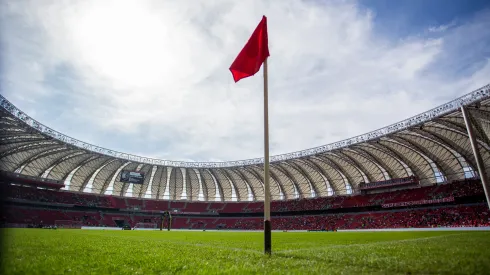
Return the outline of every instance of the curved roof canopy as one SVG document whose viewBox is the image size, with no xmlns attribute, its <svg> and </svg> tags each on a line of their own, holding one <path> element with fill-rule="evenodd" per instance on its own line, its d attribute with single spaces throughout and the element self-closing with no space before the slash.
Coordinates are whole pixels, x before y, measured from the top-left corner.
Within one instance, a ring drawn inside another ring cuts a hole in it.
<svg viewBox="0 0 490 275">
<path fill-rule="evenodd" d="M 304 198 L 348 194 L 357 190 L 359 183 L 380 181 L 414 175 L 420 179 L 423 186 L 443 181 L 459 180 L 472 175 L 477 169 L 461 108 L 465 106 L 475 131 L 476 137 L 486 170 L 490 169 L 490 114 L 490 84 L 473 92 L 421 114 L 372 132 L 335 143 L 305 150 L 271 157 L 271 191 L 273 200 Z M 57 132 L 31 118 L 0 95 L 0 170 L 15 172 L 27 175 L 65 181 L 68 190 L 93 193 L 157 199 L 204 201 L 260 201 L 264 199 L 262 158 L 225 162 L 184 162 L 146 158 L 118 152 L 85 143 Z M 143 184 L 129 184 L 118 181 L 122 170 L 140 171 L 146 174 Z"/>
</svg>

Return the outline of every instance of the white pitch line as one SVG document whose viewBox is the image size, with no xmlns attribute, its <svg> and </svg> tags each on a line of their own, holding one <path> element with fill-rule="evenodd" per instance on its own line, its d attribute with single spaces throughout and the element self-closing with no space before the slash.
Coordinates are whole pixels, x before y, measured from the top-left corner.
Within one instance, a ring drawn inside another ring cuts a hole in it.
<svg viewBox="0 0 490 275">
<path fill-rule="evenodd" d="M 304 248 L 288 250 L 276 250 L 272 253 L 290 253 L 304 251 L 309 251 L 324 250 L 334 248 L 356 247 L 371 246 L 386 244 L 395 244 L 407 242 L 414 242 L 434 239 L 443 238 L 451 236 L 463 235 L 467 233 L 459 233 L 457 234 L 450 234 L 438 236 L 427 237 L 396 240 L 388 241 L 384 241 L 365 243 L 333 245 L 328 245 L 320 247 L 310 248 Z M 258 250 L 247 249 L 232 247 L 225 247 L 220 244 L 213 245 L 180 241 L 169 240 L 163 239 L 149 239 L 144 237 L 136 236 L 119 236 L 100 234 L 88 234 L 80 233 L 86 235 L 95 235 L 100 236 L 117 238 L 134 239 L 139 239 L 147 241 L 153 241 L 162 242 L 181 245 L 188 246 L 193 246 L 207 248 L 236 251 L 247 252 L 258 254 L 263 254 L 263 252 Z"/>
<path fill-rule="evenodd" d="M 385 241 L 365 243 L 356 244 L 334 245 L 329 245 L 321 247 L 311 248 L 298 249 L 286 250 L 279 250 L 275 252 L 277 253 L 288 253 L 302 251 L 307 251 L 324 250 L 332 248 L 358 247 L 366 246 L 370 246 L 384 244 L 394 244 L 408 242 L 413 242 L 427 240 L 440 238 L 444 238 L 450 236 L 464 235 L 466 233 L 459 233 L 457 234 L 450 234 L 446 235 L 429 237 L 419 238 L 403 239 L 399 240 Z"/>
</svg>

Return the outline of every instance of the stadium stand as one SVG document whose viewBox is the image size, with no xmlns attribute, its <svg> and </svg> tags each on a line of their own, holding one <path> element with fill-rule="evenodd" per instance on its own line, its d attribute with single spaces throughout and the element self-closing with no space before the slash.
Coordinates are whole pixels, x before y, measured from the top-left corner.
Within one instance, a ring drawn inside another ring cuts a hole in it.
<svg viewBox="0 0 490 275">
<path fill-rule="evenodd" d="M 9 199 L 24 200 L 32 202 L 39 202 L 74 205 L 123 209 L 132 209 L 136 207 L 142 210 L 151 211 L 173 209 L 183 212 L 197 212 L 206 213 L 210 212 L 225 213 L 255 213 L 262 212 L 262 203 L 236 202 L 221 203 L 159 201 L 144 199 L 129 198 L 81 193 L 40 189 L 31 186 L 11 185 Z M 355 208 L 393 203 L 437 199 L 453 197 L 465 197 L 484 194 L 481 184 L 478 179 L 466 179 L 466 180 L 426 187 L 422 187 L 388 192 L 364 195 L 344 196 L 282 201 L 273 201 L 271 205 L 272 212 L 288 212 L 342 208 Z"/>
<path fill-rule="evenodd" d="M 282 230 L 325 230 L 383 228 L 490 226 L 490 216 L 484 203 L 483 189 L 478 179 L 468 179 L 450 183 L 372 194 L 280 201 L 272 201 L 272 212 L 276 214 L 273 218 L 273 229 Z M 121 227 L 126 224 L 138 228 L 156 228 L 160 221 L 159 213 L 168 210 L 174 210 L 176 215 L 171 228 L 186 229 L 226 229 L 257 230 L 262 229 L 263 223 L 261 216 L 262 202 L 235 202 L 237 203 L 163 201 L 69 192 L 70 191 L 41 189 L 32 184 L 22 185 L 13 183 L 9 185 L 7 197 L 7 210 L 2 220 L 3 225 L 23 227 L 56 226 L 60 228 L 81 228 L 82 226 Z M 245 217 L 252 214 L 256 217 Z"/>
<path fill-rule="evenodd" d="M 354 213 L 273 217 L 273 229 L 280 230 L 324 230 L 357 229 L 400 228 L 453 227 L 469 227 L 490 226 L 490 214 L 485 204 L 473 204 L 419 209 L 405 209 L 393 211 L 385 211 L 361 213 Z M 80 212 L 70 211 L 65 212 L 59 210 L 13 206 L 9 208 L 5 222 L 18 227 L 24 227 L 40 225 L 54 225 L 67 228 L 79 228 L 83 226 L 90 226 L 113 227 L 125 223 L 129 224 L 133 227 L 146 228 L 156 228 L 159 218 L 140 215 Z M 219 228 L 223 229 L 258 230 L 263 229 L 263 220 L 259 217 L 250 218 L 246 217 L 235 218 L 227 217 L 175 217 L 172 228 L 181 229 L 215 229 Z M 144 222 L 145 218 L 154 222 Z"/>
<path fill-rule="evenodd" d="M 470 93 L 438 107 L 395 124 L 352 138 L 318 147 L 271 157 L 270 170 L 271 209 L 274 229 L 288 230 L 297 229 L 317 230 L 401 227 L 476 226 L 489 225 L 482 183 L 479 179 L 489 172 L 490 149 L 487 114 L 490 110 L 490 84 Z M 215 229 L 256 229 L 262 227 L 263 203 L 264 197 L 263 162 L 260 158 L 227 162 L 183 162 L 145 158 L 102 148 L 64 135 L 34 120 L 0 95 L 0 123 L 4 126 L 0 132 L 0 181 L 7 211 L 1 217 L 3 226 L 55 226 L 74 228 L 82 226 L 133 227 L 147 227 L 159 222 L 164 212 L 171 212 L 174 218 L 172 228 Z M 137 175 L 138 181 L 131 182 L 126 176 Z"/>
</svg>

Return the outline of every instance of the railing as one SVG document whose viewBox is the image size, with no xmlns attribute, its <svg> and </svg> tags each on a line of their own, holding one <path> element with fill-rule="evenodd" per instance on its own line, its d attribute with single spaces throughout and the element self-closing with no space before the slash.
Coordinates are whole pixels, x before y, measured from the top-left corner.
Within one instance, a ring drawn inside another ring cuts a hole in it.
<svg viewBox="0 0 490 275">
<path fill-rule="evenodd" d="M 454 202 L 455 200 L 453 196 L 445 198 L 439 199 L 420 200 L 416 201 L 401 202 L 393 203 L 382 204 L 382 208 L 402 207 L 409 206 L 419 205 L 434 204 L 450 202 Z"/>
<path fill-rule="evenodd" d="M 419 182 L 417 178 L 413 176 L 410 177 L 393 179 L 388 180 L 369 183 L 362 183 L 359 185 L 360 189 L 361 190 L 376 189 L 381 188 L 385 188 L 394 186 L 398 186 L 410 184 L 418 184 L 418 181 Z"/>
<path fill-rule="evenodd" d="M 47 178 L 43 178 L 32 176 L 17 173 L 4 171 L 0 171 L 0 175 L 1 175 L 6 178 L 12 180 L 19 181 L 32 185 L 49 188 L 54 188 L 59 189 L 65 187 L 65 186 L 62 181 L 55 180 Z"/>
</svg>

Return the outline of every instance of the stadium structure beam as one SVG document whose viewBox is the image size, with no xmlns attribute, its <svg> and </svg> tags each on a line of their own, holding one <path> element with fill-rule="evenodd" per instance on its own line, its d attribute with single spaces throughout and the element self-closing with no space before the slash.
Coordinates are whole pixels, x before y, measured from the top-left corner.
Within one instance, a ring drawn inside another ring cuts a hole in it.
<svg viewBox="0 0 490 275">
<path fill-rule="evenodd" d="M 312 185 L 315 189 L 316 194 L 321 197 L 321 193 L 328 197 L 329 186 L 334 194 L 336 192 L 335 188 L 332 186 L 331 181 L 330 175 L 326 175 L 324 171 L 318 166 L 313 162 L 304 158 L 288 161 L 289 164 L 299 168 L 306 173 L 308 173 L 305 168 L 308 168 L 319 176 L 320 181 L 315 181 L 310 175 L 308 176 Z"/>
<path fill-rule="evenodd" d="M 200 201 L 199 196 L 201 193 L 202 195 L 202 200 L 205 201 L 209 201 L 208 196 L 208 190 L 205 183 L 203 178 L 199 169 L 193 168 L 193 170 L 196 175 L 199 186 L 198 194 L 197 197 L 197 201 Z"/>
<path fill-rule="evenodd" d="M 469 109 L 469 110 L 471 114 L 479 123 L 479 127 L 477 127 L 477 129 L 484 138 L 483 140 L 487 143 L 490 143 L 490 132 L 489 128 L 490 124 L 490 111 L 483 109 L 487 106 L 482 106 L 478 104 L 477 106 L 473 108 L 473 107 Z"/>
<path fill-rule="evenodd" d="M 248 188 L 244 185 L 239 187 L 238 183 L 235 182 L 233 177 L 232 177 L 227 173 L 227 169 L 225 167 L 224 169 L 216 170 L 220 173 L 227 179 L 229 183 L 231 188 L 235 190 L 235 194 L 237 201 L 238 202 L 243 201 L 247 201 L 249 196 L 248 189 L 247 190 L 247 196 L 245 199 L 243 196 L 244 191 L 240 191 Z"/>
<path fill-rule="evenodd" d="M 389 166 L 375 158 L 371 153 L 364 151 L 356 150 L 353 148 L 346 148 L 341 151 L 341 154 L 351 159 L 357 163 L 359 167 L 367 167 L 362 170 L 367 170 L 366 177 L 374 177 L 374 170 L 379 170 L 380 174 L 382 174 L 385 179 L 396 178 L 395 174 Z M 369 168 L 372 164 L 376 169 Z M 385 177 L 387 173 L 388 178 Z M 349 153 L 354 155 L 349 155 Z M 361 160 L 365 159 L 366 161 Z"/>
<path fill-rule="evenodd" d="M 476 164 L 471 158 L 469 154 L 460 146 L 448 138 L 436 133 L 430 132 L 422 128 L 420 129 L 416 129 L 414 132 L 423 136 L 446 147 L 449 151 L 453 150 L 454 151 L 462 158 L 463 158 L 466 163 L 466 165 L 469 165 L 472 169 L 476 170 Z M 465 167 L 464 163 L 461 162 L 458 156 L 453 153 L 462 167 Z"/>
<path fill-rule="evenodd" d="M 37 176 L 40 177 L 46 173 L 49 169 L 49 173 L 45 176 L 48 177 L 52 170 L 53 169 L 62 162 L 81 155 L 85 154 L 87 154 L 82 151 L 76 151 L 76 150 L 70 154 L 65 156 L 58 159 L 53 163 L 46 169 L 38 174 Z"/>
<path fill-rule="evenodd" d="M 109 159 L 105 162 L 100 164 L 96 170 L 89 174 L 91 175 L 85 179 L 82 184 L 82 185 L 79 190 L 79 192 L 83 192 L 85 188 L 88 184 L 89 182 L 92 178 L 93 176 L 93 181 L 92 183 L 93 187 L 90 193 L 97 193 L 93 191 L 99 189 L 94 187 L 99 184 L 102 189 L 104 187 L 102 182 L 100 185 L 97 181 L 96 183 L 97 178 L 101 172 L 103 172 L 108 165 L 118 160 L 114 159 Z"/>
<path fill-rule="evenodd" d="M 59 174 L 63 175 L 62 177 L 62 181 L 65 182 L 69 176 L 74 170 L 78 170 L 81 166 L 91 162 L 92 161 L 99 158 L 99 157 L 90 153 L 89 157 L 82 159 L 77 162 L 72 162 L 72 164 L 74 164 L 72 168 L 61 167 L 59 172 Z M 62 162 L 58 164 L 52 169 L 56 169 L 57 165 L 61 165 L 65 162 Z M 52 174 L 52 170 L 48 175 L 48 177 L 53 176 Z M 73 172 L 76 173 L 76 172 L 77 171 Z"/>
<path fill-rule="evenodd" d="M 266 190 L 264 181 L 263 177 L 263 173 L 258 173 L 261 172 L 260 167 L 252 166 L 250 166 L 248 170 L 248 167 L 246 170 L 249 172 L 253 173 L 256 178 L 260 179 L 260 181 L 263 185 L 264 191 L 264 201 L 266 196 L 265 194 Z M 275 182 L 278 190 L 277 194 L 273 194 L 269 186 L 269 192 L 272 199 L 272 196 L 280 197 L 281 195 L 285 197 L 286 197 L 285 191 L 283 190 L 282 186 Z M 270 178 L 272 177 L 269 177 L 269 181 L 270 183 Z"/>
<path fill-rule="evenodd" d="M 50 148 L 37 153 L 36 153 L 20 163 L 18 163 L 16 169 L 23 168 L 28 165 L 32 163 L 34 161 L 40 158 L 44 157 L 48 157 L 51 155 L 65 151 L 70 150 L 69 148 L 63 147 L 58 147 Z M 22 174 L 23 169 L 22 170 L 18 172 Z M 40 170 L 42 169 L 37 169 Z"/>
<path fill-rule="evenodd" d="M 453 140 L 452 138 L 437 131 L 444 131 L 451 132 L 452 135 L 458 135 L 465 139 L 468 137 L 466 133 L 462 133 L 454 129 L 450 129 L 445 127 L 444 125 L 439 124 L 428 127 L 424 128 L 420 131 L 423 133 L 429 134 L 438 139 L 442 141 L 452 148 L 456 150 L 460 154 L 461 154 L 472 167 L 476 172 L 477 168 L 476 163 L 473 159 L 473 154 L 471 148 L 467 149 Z"/>
<path fill-rule="evenodd" d="M 138 193 L 137 197 L 140 198 L 144 198 L 145 195 L 148 189 L 153 182 L 154 178 L 153 169 L 155 169 L 155 174 L 156 172 L 156 166 L 152 165 L 150 165 L 147 174 L 148 172 L 148 176 L 146 178 L 145 176 L 145 181 L 141 187 L 139 192 Z M 153 178 L 152 176 L 153 174 Z"/>
<path fill-rule="evenodd" d="M 419 144 L 423 142 L 430 143 L 435 148 L 434 159 L 440 163 L 441 167 L 448 170 L 446 176 L 457 179 L 459 175 L 463 175 L 464 179 L 464 169 L 466 161 L 462 155 L 457 152 L 447 144 L 443 143 L 436 139 L 430 138 L 426 135 L 421 134 L 414 131 L 404 135 L 409 136 Z"/>
<path fill-rule="evenodd" d="M 114 168 L 115 169 L 111 171 L 109 175 L 105 180 L 99 193 L 101 195 L 103 195 L 107 190 L 110 185 L 112 178 L 116 176 L 120 168 L 121 170 L 125 167 L 130 164 L 130 162 L 126 162 L 120 161 L 119 163 L 120 165 Z M 115 182 L 117 179 L 116 177 Z M 86 164 L 85 162 L 84 166 Z M 113 189 L 114 191 L 114 186 Z"/>
<path fill-rule="evenodd" d="M 476 138 L 478 138 L 483 141 L 484 144 L 490 144 L 490 140 L 487 133 L 486 133 L 481 124 L 483 119 L 478 111 L 480 109 L 472 108 L 470 107 L 472 106 L 467 106 L 467 111 L 469 115 L 470 116 L 474 126 L 474 130 L 478 133 L 477 134 Z"/>
<path fill-rule="evenodd" d="M 213 171 L 212 172 L 218 183 L 223 194 L 223 200 L 226 202 L 232 202 L 233 200 L 233 190 L 234 190 L 237 201 L 239 201 L 239 196 L 237 188 L 231 183 L 229 178 L 219 169 L 209 169 Z"/>
<path fill-rule="evenodd" d="M 355 175 L 353 175 L 343 167 L 340 165 L 335 161 L 334 161 L 332 157 L 327 157 L 326 154 L 319 154 L 319 155 L 311 157 L 310 159 L 312 160 L 316 160 L 327 166 L 331 167 L 337 173 L 339 177 L 339 179 L 343 181 L 343 192 L 344 190 L 346 195 L 347 193 L 347 186 L 348 186 L 352 189 L 358 188 L 357 187 L 357 185 L 352 185 L 355 181 L 353 177 L 355 177 Z M 353 170 L 357 171 L 359 174 L 362 179 L 362 176 L 355 167 L 354 165 L 347 163 L 352 166 Z M 334 157 L 336 157 L 335 154 Z"/>
<path fill-rule="evenodd" d="M 356 161 L 360 167 L 366 167 L 362 170 L 367 170 L 366 176 L 371 175 L 374 179 L 376 169 L 383 177 L 386 180 L 390 179 L 395 178 L 395 174 L 388 165 L 384 163 L 379 161 L 371 154 L 367 152 L 355 150 L 354 148 L 349 147 L 341 149 L 341 154 Z M 368 166 L 372 166 L 371 168 Z"/>
<path fill-rule="evenodd" d="M 467 138 L 469 138 L 469 136 L 467 132 L 467 130 L 465 127 L 463 130 L 459 130 L 454 128 L 451 128 L 445 125 L 441 124 L 440 128 L 445 130 L 450 131 L 456 134 L 458 134 L 466 139 Z M 480 145 L 482 150 L 485 150 L 489 155 L 490 153 L 490 145 L 482 140 L 480 139 L 475 135 L 475 141 Z M 472 149 L 468 149 L 469 154 L 473 154 L 472 151 Z M 472 147 L 470 146 L 469 146 L 470 148 Z"/>
<path fill-rule="evenodd" d="M 368 171 L 364 165 L 363 166 L 362 160 L 357 160 L 353 157 L 344 152 L 348 149 L 343 148 L 341 149 L 340 149 L 335 152 L 331 152 L 330 155 L 334 155 L 335 156 L 339 159 L 349 164 L 360 174 L 363 179 L 364 182 L 366 178 L 369 182 L 374 181 L 374 173 Z"/>
<path fill-rule="evenodd" d="M 474 155 L 482 184 L 486 198 L 489 209 L 490 209 L 490 203 L 489 192 L 490 187 L 488 183 L 486 172 L 484 165 L 483 160 L 478 149 L 478 145 L 475 138 L 472 124 L 471 122 L 472 118 L 465 106 L 461 106 L 461 111 L 464 119 L 470 142 Z"/>
<path fill-rule="evenodd" d="M 260 200 L 264 200 L 265 198 L 265 188 L 263 180 L 259 175 L 255 174 L 255 170 L 254 170 L 249 167 L 242 167 L 240 172 L 243 173 L 244 171 L 249 174 L 260 184 L 259 189 L 262 190 L 262 191 L 263 196 L 259 198 L 263 198 Z M 261 189 L 260 187 L 261 185 Z"/>
<path fill-rule="evenodd" d="M 213 184 L 212 186 L 217 187 L 214 183 L 214 181 L 210 180 L 207 179 L 207 175 L 204 169 L 195 169 L 196 174 L 202 185 L 203 197 L 204 201 L 206 201 L 215 202 L 216 200 L 216 190 L 214 190 L 214 194 L 210 193 L 213 190 L 208 187 L 212 182 Z M 165 169 L 170 169 L 171 167 L 167 168 Z M 215 196 L 212 199 L 211 196 Z"/>
<path fill-rule="evenodd" d="M 0 159 L 2 159 L 11 155 L 40 148 L 44 146 L 53 146 L 48 148 L 52 149 L 60 146 L 58 143 L 51 141 L 41 141 L 43 142 L 35 143 L 29 143 L 25 145 L 18 147 L 13 148 L 1 153 L 0 155 Z"/>
<path fill-rule="evenodd" d="M 217 176 L 213 169 L 206 169 L 209 173 L 210 174 L 213 181 L 217 187 L 218 193 L 219 191 L 220 197 L 222 202 L 228 202 L 226 199 L 226 194 L 224 193 L 223 186 L 221 182 L 221 179 L 218 177 Z M 230 191 L 230 202 L 231 200 L 231 189 Z"/>
<path fill-rule="evenodd" d="M 344 190 L 340 188 L 345 188 L 346 181 L 343 179 L 339 171 L 333 168 L 331 169 L 334 171 L 339 175 L 339 177 L 338 181 L 342 181 L 344 185 L 344 187 L 339 187 L 337 183 L 337 180 L 330 175 L 325 168 L 314 161 L 312 157 L 307 157 L 309 158 L 293 160 L 296 162 L 294 163 L 300 163 L 306 165 L 317 172 L 317 173 L 321 175 L 324 181 L 327 192 L 328 194 L 328 189 L 329 185 L 333 190 L 335 195 L 336 194 L 341 194 L 342 190 Z M 317 160 L 320 161 L 321 163 L 321 160 Z"/>
<path fill-rule="evenodd" d="M 284 185 L 277 175 L 277 172 L 274 171 L 274 167 L 272 166 L 271 165 L 272 169 L 269 169 L 269 182 L 271 179 L 275 181 L 281 191 L 283 195 L 285 200 L 290 199 L 294 197 L 294 187 L 292 183 L 291 184 L 292 190 L 286 189 L 284 186 Z"/>
<path fill-rule="evenodd" d="M 387 170 L 391 176 L 395 178 L 404 177 L 401 175 L 405 174 L 408 175 L 407 169 L 403 166 L 407 165 L 397 158 L 383 151 L 376 147 L 372 146 L 363 146 L 359 144 L 353 146 L 350 148 L 354 151 L 371 156 L 374 159 Z M 383 154 L 385 158 L 384 160 L 382 156 L 378 154 Z M 403 167 L 403 169 L 399 169 L 397 166 Z"/>
<path fill-rule="evenodd" d="M 381 142 L 379 141 L 361 145 L 358 145 L 364 147 L 372 146 L 374 149 L 384 153 L 396 159 L 405 166 L 409 169 L 405 169 L 406 175 L 408 176 L 413 175 L 418 176 L 419 172 L 419 169 L 410 159 L 403 155 L 395 151 L 390 149 L 387 145 L 381 144 Z"/>
<path fill-rule="evenodd" d="M 238 176 L 238 179 L 242 181 L 243 183 L 243 187 L 239 187 L 242 188 L 247 189 L 247 196 L 244 200 L 243 198 L 242 201 L 249 201 L 249 197 L 252 196 L 252 201 L 255 201 L 255 193 L 251 185 L 247 180 L 246 178 L 241 175 L 236 171 L 233 169 L 223 169 L 224 174 L 228 176 L 233 182 L 236 187 L 237 187 L 236 191 L 239 192 L 238 190 L 239 183 L 238 183 L 233 180 L 237 179 L 234 175 Z"/>
<path fill-rule="evenodd" d="M 296 180 L 294 176 L 286 169 L 282 166 L 281 167 L 281 163 L 278 163 L 271 166 L 275 169 L 279 171 L 287 177 L 291 182 L 293 186 L 296 190 L 297 194 L 299 198 L 304 198 L 305 196 L 304 192 L 303 191 Z"/>
<path fill-rule="evenodd" d="M 189 171 L 192 169 L 184 168 L 183 168 L 185 172 L 181 173 L 183 174 L 183 180 L 186 182 L 185 187 L 184 189 L 184 184 L 181 196 L 181 198 L 184 191 L 186 194 L 186 199 L 184 200 L 188 201 L 186 203 L 193 200 L 192 189 L 192 180 L 190 176 Z M 143 170 L 145 167 L 142 168 L 142 169 Z"/>
<path fill-rule="evenodd" d="M 7 153 L 0 154 L 0 165 L 2 170 L 10 171 L 12 172 L 22 167 L 23 164 L 27 165 L 29 162 L 25 163 L 25 160 L 28 160 L 34 156 L 48 152 L 54 149 L 60 148 L 61 146 L 57 144 L 30 144 L 26 145 L 21 148 L 14 148 L 5 152 Z"/>
<path fill-rule="evenodd" d="M 386 137 L 382 141 L 390 145 L 378 143 L 379 145 L 383 145 L 383 147 L 388 147 L 388 151 L 393 146 L 392 152 L 400 156 L 405 162 L 410 161 L 417 170 L 412 170 L 422 183 L 422 181 L 430 181 L 431 179 L 436 180 L 435 176 L 435 172 L 431 164 L 434 163 L 430 159 L 423 154 L 423 152 L 419 151 L 412 147 L 404 143 L 394 139 Z M 397 152 L 399 148 L 396 147 L 404 148 L 411 153 L 404 154 L 401 152 Z"/>
<path fill-rule="evenodd" d="M 166 186 L 167 182 L 167 171 L 168 167 L 162 166 L 157 166 L 157 170 L 155 174 L 156 179 L 154 179 L 154 186 L 156 186 L 155 197 L 156 200 L 161 200 L 165 191 Z M 153 190 L 152 192 L 152 197 L 153 195 Z"/>
<path fill-rule="evenodd" d="M 10 145 L 22 143 L 28 143 L 45 141 L 48 139 L 41 137 L 36 137 L 31 135 L 19 136 L 18 136 L 14 134 L 10 135 L 1 135 L 0 140 L 0 144 L 3 145 Z"/>
<path fill-rule="evenodd" d="M 411 140 L 410 139 L 400 135 L 398 135 L 395 140 L 399 142 L 403 143 L 408 146 L 419 152 L 431 161 L 439 171 L 439 172 L 443 174 L 445 179 L 447 179 L 449 175 L 453 175 L 454 173 L 452 171 L 451 167 L 440 157 L 436 154 L 431 152 L 431 151 L 424 147 Z"/>
<path fill-rule="evenodd" d="M 317 188 L 314 184 L 313 186 L 313 181 L 309 175 L 304 171 L 302 167 L 293 162 L 283 162 L 280 164 L 278 164 L 282 166 L 280 167 L 288 166 L 298 172 L 299 174 L 300 175 L 307 180 L 310 188 L 311 189 L 312 189 L 315 195 L 315 197 L 318 196 L 319 192 L 317 189 Z M 311 194 L 311 190 L 310 189 L 310 194 Z"/>
<path fill-rule="evenodd" d="M 464 122 L 464 118 L 461 118 L 462 121 L 463 119 L 462 123 L 457 122 L 454 120 L 458 120 L 458 117 L 441 117 L 443 118 L 435 119 L 433 122 L 433 123 L 440 124 L 445 126 L 456 130 L 462 132 L 466 132 L 466 128 Z"/>
<path fill-rule="evenodd" d="M 249 178 L 245 177 L 243 173 L 238 169 L 233 169 L 233 168 L 228 171 L 230 171 L 229 173 L 233 172 L 234 173 L 240 177 L 244 183 L 248 185 L 248 188 L 250 188 L 251 196 L 252 194 L 253 200 L 251 201 L 257 201 L 257 195 L 252 182 Z"/>
<path fill-rule="evenodd" d="M 91 184 L 94 184 L 97 176 L 106 165 L 114 161 L 113 159 L 107 158 L 106 160 L 98 159 L 98 158 L 93 160 L 101 160 L 101 162 L 99 163 L 93 163 L 90 162 L 86 163 L 77 170 L 78 171 L 74 173 L 72 180 L 75 178 L 82 178 L 80 186 L 76 187 L 78 188 L 77 192 L 83 192 L 85 188 L 88 184 L 91 178 L 94 177 L 94 182 Z M 75 185 L 71 185 L 72 188 L 75 188 Z M 89 193 L 93 193 L 92 190 L 91 192 L 87 192 Z"/>
</svg>

